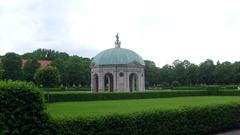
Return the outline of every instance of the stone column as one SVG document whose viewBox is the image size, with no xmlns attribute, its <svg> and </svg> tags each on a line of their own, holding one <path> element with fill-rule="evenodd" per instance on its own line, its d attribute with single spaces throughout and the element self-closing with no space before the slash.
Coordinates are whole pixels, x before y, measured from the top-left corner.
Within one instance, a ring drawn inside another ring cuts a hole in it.
<svg viewBox="0 0 240 135">
<path fill-rule="evenodd" d="M 93 81 L 93 74 L 91 70 L 91 91 L 94 92 Z"/>
<path fill-rule="evenodd" d="M 99 73 L 99 92 L 103 92 L 104 90 L 104 75 L 101 71 L 101 73 Z"/>
<path fill-rule="evenodd" d="M 118 80 L 117 75 L 117 67 L 115 67 L 113 74 L 112 72 L 113 76 L 113 80 L 114 86 L 113 84 L 114 88 L 113 86 L 113 92 L 117 92 L 118 91 L 118 87 L 117 84 L 118 86 L 117 82 L 118 84 L 117 80 L 118 82 L 117 78 Z"/>
</svg>

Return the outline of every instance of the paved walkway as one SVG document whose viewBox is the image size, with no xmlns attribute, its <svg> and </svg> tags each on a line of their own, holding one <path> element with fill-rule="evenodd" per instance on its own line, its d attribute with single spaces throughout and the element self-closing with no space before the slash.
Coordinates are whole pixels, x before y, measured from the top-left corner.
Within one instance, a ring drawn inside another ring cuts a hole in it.
<svg viewBox="0 0 240 135">
<path fill-rule="evenodd" d="M 217 135 L 240 135 L 240 129 L 238 130 L 236 130 L 222 133 L 216 134 Z"/>
</svg>

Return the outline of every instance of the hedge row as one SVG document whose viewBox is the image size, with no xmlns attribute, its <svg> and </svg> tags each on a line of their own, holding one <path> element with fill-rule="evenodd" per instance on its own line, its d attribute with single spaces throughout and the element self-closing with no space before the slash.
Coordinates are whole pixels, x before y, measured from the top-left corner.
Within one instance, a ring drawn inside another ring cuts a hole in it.
<svg viewBox="0 0 240 135">
<path fill-rule="evenodd" d="M 157 88 L 157 87 L 153 89 L 165 89 L 180 90 L 205 90 L 209 89 L 210 86 L 210 88 L 214 87 L 220 90 L 234 90 L 238 89 L 238 86 L 240 85 L 197 85 L 193 86 L 179 86 L 175 87 L 171 86 L 165 86 Z"/>
<path fill-rule="evenodd" d="M 154 98 L 172 97 L 191 96 L 204 96 L 209 95 L 208 91 L 166 91 L 164 92 L 145 92 L 127 93 L 45 93 L 45 98 L 47 102 L 54 102 L 73 101 L 87 101 L 106 100 L 110 100 L 129 99 L 135 99 Z"/>
<path fill-rule="evenodd" d="M 43 95 L 40 90 L 30 83 L 27 83 L 18 81 L 12 82 L 14 81 L 0 81 L 0 134 L 3 135 L 31 135 L 44 134 L 48 134 L 47 126 L 48 124 L 48 119 L 49 119 L 47 115 L 44 111 L 44 106 Z"/>
<path fill-rule="evenodd" d="M 210 106 L 204 107 L 188 108 L 184 108 L 180 110 L 154 111 L 150 112 L 138 113 L 127 115 L 115 115 L 109 116 L 93 119 L 85 119 L 63 120 L 54 120 L 52 121 L 56 134 L 65 135 L 74 135 L 78 134 L 85 135 L 131 135 L 157 135 L 155 134 L 162 135 L 207 135 L 207 134 L 219 132 L 224 130 L 228 130 L 240 127 L 239 123 L 240 119 L 239 115 L 240 113 L 240 104 L 225 104 L 227 105 Z"/>
<path fill-rule="evenodd" d="M 130 99 L 137 99 L 156 98 L 176 97 L 189 96 L 206 96 L 213 95 L 232 96 L 240 96 L 240 91 L 234 90 L 217 90 L 212 89 L 212 90 L 192 91 L 173 91 L 153 92 L 148 92 L 128 93 L 45 93 L 45 100 L 48 102 L 56 102 L 75 101 L 88 101 L 107 100 L 111 100 Z"/>
<path fill-rule="evenodd" d="M 117 135 L 133 134 L 138 135 L 152 134 L 167 135 L 190 135 L 195 134 L 202 135 L 218 132 L 224 130 L 230 130 L 239 127 L 240 119 L 239 115 L 240 113 L 240 103 L 236 103 L 214 106 L 210 106 L 190 108 L 186 108 L 175 110 L 161 110 L 142 112 L 126 115 L 116 115 L 94 118 L 86 118 L 67 120 L 56 120 L 50 119 L 44 111 L 44 105 L 43 96 L 40 91 L 36 87 L 29 83 L 22 82 L 0 81 L 0 135 L 36 135 L 40 134 L 42 135 L 46 134 L 67 135 L 85 134 L 90 135 L 108 135 L 112 134 Z M 136 95 L 131 98 L 141 98 L 149 94 L 153 97 L 157 95 L 162 97 L 190 95 L 193 96 L 196 94 L 214 94 L 207 91 L 200 91 L 197 93 L 193 91 L 181 92 L 183 93 L 170 92 L 162 95 L 157 92 L 147 93 L 107 93 L 91 94 L 94 95 L 104 95 L 101 97 L 107 99 L 112 98 L 116 99 L 123 98 L 124 94 L 131 95 Z M 239 93 L 229 93 L 229 91 L 222 91 L 227 95 L 229 94 L 240 95 Z M 92 100 L 92 99 L 86 96 L 86 99 Z M 219 95 L 221 92 L 216 90 Z"/>
<path fill-rule="evenodd" d="M 91 91 L 91 88 L 83 87 L 76 87 L 68 88 L 63 87 L 59 88 L 42 88 L 43 91 L 55 92 L 62 91 Z"/>
</svg>

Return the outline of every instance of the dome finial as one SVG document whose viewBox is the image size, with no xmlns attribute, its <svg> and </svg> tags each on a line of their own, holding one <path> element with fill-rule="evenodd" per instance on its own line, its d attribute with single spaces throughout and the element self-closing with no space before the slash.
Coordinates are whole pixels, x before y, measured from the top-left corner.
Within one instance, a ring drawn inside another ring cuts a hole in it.
<svg viewBox="0 0 240 135">
<path fill-rule="evenodd" d="M 120 48 L 121 42 L 119 41 L 119 37 L 117 32 L 115 44 L 115 48 Z"/>
</svg>

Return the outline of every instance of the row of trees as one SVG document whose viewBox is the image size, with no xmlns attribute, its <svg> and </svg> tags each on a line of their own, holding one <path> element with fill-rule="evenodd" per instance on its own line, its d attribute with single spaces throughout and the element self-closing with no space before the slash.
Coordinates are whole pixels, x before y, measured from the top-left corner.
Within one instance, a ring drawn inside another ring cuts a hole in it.
<svg viewBox="0 0 240 135">
<path fill-rule="evenodd" d="M 61 84 L 65 86 L 79 85 L 90 86 L 90 70 L 89 66 L 91 61 L 89 58 L 85 58 L 77 56 L 70 56 L 66 53 L 59 52 L 51 50 L 45 49 L 39 49 L 31 53 L 28 53 L 21 55 L 14 53 L 8 53 L 1 57 L 0 68 L 0 79 L 22 80 L 31 81 L 37 84 L 42 85 L 48 87 L 53 87 L 57 86 Z M 39 60 L 52 60 L 51 64 L 46 68 L 41 68 L 40 65 Z M 28 60 L 24 65 L 23 60 Z"/>
<path fill-rule="evenodd" d="M 31 81 L 45 86 L 52 87 L 56 86 L 60 84 L 67 86 L 79 85 L 90 86 L 90 68 L 89 66 L 91 61 L 89 58 L 85 58 L 77 56 L 70 56 L 66 53 L 47 49 L 38 49 L 38 50 L 20 55 L 13 53 L 8 53 L 4 56 L 1 57 L 0 68 L 0 79 L 4 79 L 21 80 Z M 160 85 L 164 86 L 179 85 L 188 85 L 211 84 L 240 84 L 240 62 L 230 63 L 232 62 L 217 62 L 215 65 L 212 60 L 208 59 L 198 65 L 194 64 L 187 60 L 182 61 L 176 60 L 170 65 L 166 65 L 160 68 L 156 66 L 153 61 L 145 60 L 146 67 L 145 65 L 146 86 L 156 86 Z M 40 67 L 39 60 L 51 60 L 52 62 L 49 67 L 44 69 Z M 23 66 L 22 61 L 23 59 L 28 61 Z"/>
<path fill-rule="evenodd" d="M 189 85 L 210 84 L 239 84 L 240 82 L 240 62 L 230 63 L 232 62 L 224 62 L 220 63 L 219 60 L 215 65 L 212 60 L 208 59 L 207 60 L 203 62 L 198 65 L 194 64 L 187 60 L 182 61 L 178 60 L 175 60 L 172 65 L 166 65 L 161 68 L 157 67 L 156 66 L 154 62 L 150 61 L 145 61 L 146 67 L 146 85 L 149 86 L 163 85 L 164 86 L 177 85 L 175 84 L 182 85 Z"/>
</svg>

